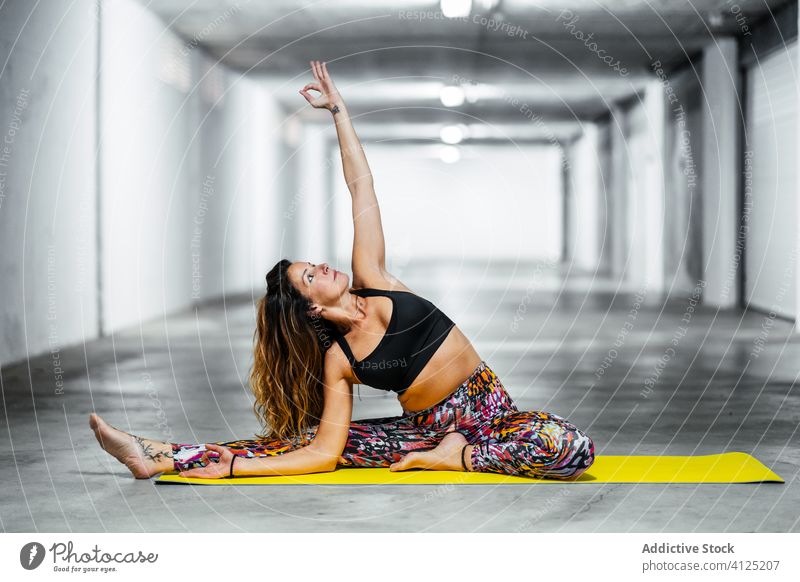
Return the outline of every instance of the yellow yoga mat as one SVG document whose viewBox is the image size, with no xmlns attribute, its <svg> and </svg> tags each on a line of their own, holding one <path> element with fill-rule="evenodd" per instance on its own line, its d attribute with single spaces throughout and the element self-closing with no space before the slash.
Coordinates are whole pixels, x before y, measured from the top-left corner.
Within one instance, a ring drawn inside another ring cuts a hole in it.
<svg viewBox="0 0 800 582">
<path fill-rule="evenodd" d="M 419 470 L 393 472 L 386 468 L 340 468 L 332 472 L 286 476 L 237 477 L 230 479 L 181 478 L 177 473 L 163 474 L 156 480 L 157 484 L 224 485 L 422 485 L 461 484 L 500 485 L 506 484 L 621 483 L 750 483 L 773 482 L 784 483 L 783 479 L 749 454 L 738 452 L 730 452 L 722 454 L 699 456 L 598 456 L 590 469 L 576 479 L 567 480 L 551 479 L 539 479 L 490 473 Z"/>
</svg>

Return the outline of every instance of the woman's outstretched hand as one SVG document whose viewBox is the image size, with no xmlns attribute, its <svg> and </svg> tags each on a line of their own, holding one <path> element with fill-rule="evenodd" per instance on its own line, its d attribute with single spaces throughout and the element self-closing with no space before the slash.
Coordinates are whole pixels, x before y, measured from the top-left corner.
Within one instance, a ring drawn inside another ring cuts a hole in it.
<svg viewBox="0 0 800 582">
<path fill-rule="evenodd" d="M 184 477 L 215 479 L 228 477 L 230 474 L 231 461 L 235 454 L 228 448 L 213 444 L 204 444 L 205 448 L 219 453 L 219 459 L 216 463 L 210 460 L 206 452 L 202 458 L 206 466 L 179 472 L 179 476 Z M 234 471 L 237 466 L 234 465 Z"/>
<path fill-rule="evenodd" d="M 341 97 L 327 71 L 326 63 L 318 61 L 310 61 L 311 67 L 316 82 L 308 84 L 298 92 L 315 108 L 325 108 L 330 110 L 335 106 L 341 104 Z M 321 94 L 315 97 L 308 92 L 309 89 Z"/>
</svg>

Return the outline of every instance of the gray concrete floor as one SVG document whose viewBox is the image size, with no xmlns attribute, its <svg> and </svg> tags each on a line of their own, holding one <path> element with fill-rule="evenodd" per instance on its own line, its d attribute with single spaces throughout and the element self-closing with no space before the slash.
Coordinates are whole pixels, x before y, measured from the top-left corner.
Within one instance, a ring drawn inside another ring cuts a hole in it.
<svg viewBox="0 0 800 582">
<path fill-rule="evenodd" d="M 458 323 L 522 408 L 546 410 L 566 417 L 591 434 L 600 454 L 706 454 L 730 451 L 748 451 L 787 480 L 785 484 L 690 485 L 570 484 L 484 486 L 210 487 L 157 486 L 150 480 L 137 480 L 99 448 L 88 425 L 88 413 L 95 410 L 117 427 L 145 436 L 176 442 L 202 442 L 250 437 L 257 428 L 246 383 L 252 334 L 252 303 L 240 298 L 172 316 L 84 345 L 62 349 L 57 353 L 64 371 L 63 395 L 58 393 L 52 355 L 2 369 L 2 413 L 0 419 L 0 526 L 3 531 L 205 531 L 420 531 L 703 532 L 800 531 L 799 440 L 800 396 L 795 384 L 800 366 L 800 344 L 789 323 L 758 313 L 690 307 L 691 288 L 666 301 L 651 296 L 638 312 L 634 305 L 635 292 L 589 275 L 565 277 L 545 266 L 476 264 L 417 265 L 394 272 L 411 288 L 434 301 Z M 355 402 L 354 418 L 401 414 L 393 395 L 362 386 Z M 671 345 L 676 351 L 658 374 L 658 363 Z M 641 393 L 646 381 L 659 376 L 647 397 Z M 600 376 L 597 371 L 605 358 L 613 360 Z M 767 340 L 764 350 L 752 355 L 761 338 Z"/>
</svg>

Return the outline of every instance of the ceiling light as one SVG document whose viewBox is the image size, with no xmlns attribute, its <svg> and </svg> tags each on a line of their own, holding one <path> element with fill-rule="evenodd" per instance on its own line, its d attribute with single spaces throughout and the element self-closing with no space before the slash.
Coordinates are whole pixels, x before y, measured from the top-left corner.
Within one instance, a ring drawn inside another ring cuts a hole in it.
<svg viewBox="0 0 800 582">
<path fill-rule="evenodd" d="M 718 28 L 722 26 L 723 22 L 724 22 L 722 14 L 718 12 L 709 12 L 707 16 L 708 22 L 710 26 L 714 28 Z"/>
<path fill-rule="evenodd" d="M 478 0 L 478 3 L 484 12 L 488 12 L 492 10 L 496 7 L 500 0 Z"/>
<path fill-rule="evenodd" d="M 471 9 L 472 0 L 441 0 L 440 4 L 443 15 L 449 18 L 461 18 L 469 16 Z"/>
<path fill-rule="evenodd" d="M 441 161 L 445 163 L 450 164 L 460 161 L 460 152 L 458 148 L 452 145 L 444 145 L 440 150 L 439 154 Z"/>
<path fill-rule="evenodd" d="M 447 144 L 459 144 L 464 138 L 464 133 L 462 128 L 457 125 L 452 125 L 441 128 L 440 135 L 442 141 Z"/>
<path fill-rule="evenodd" d="M 443 105 L 447 107 L 457 107 L 463 104 L 465 97 L 464 90 L 459 86 L 444 86 L 440 92 L 440 99 Z"/>
</svg>

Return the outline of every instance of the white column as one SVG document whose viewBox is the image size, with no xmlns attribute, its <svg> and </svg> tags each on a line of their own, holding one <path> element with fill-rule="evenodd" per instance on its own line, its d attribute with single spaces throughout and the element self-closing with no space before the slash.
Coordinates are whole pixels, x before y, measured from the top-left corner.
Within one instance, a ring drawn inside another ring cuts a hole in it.
<svg viewBox="0 0 800 582">
<path fill-rule="evenodd" d="M 800 332 L 800 260 L 795 254 L 794 263 L 795 286 L 796 298 L 796 304 L 798 307 L 798 313 L 795 318 L 795 330 Z M 796 215 L 796 224 L 800 225 L 800 191 L 796 191 L 797 199 L 797 204 L 795 205 Z M 794 248 L 800 251 L 800 226 L 795 230 L 795 244 Z M 797 132 L 795 139 L 800 140 L 800 132 Z M 800 51 L 800 41 L 794 49 Z M 800 144 L 798 144 L 797 150 L 800 157 Z M 800 101 L 800 91 L 798 91 L 798 100 Z M 800 160 L 798 160 L 798 167 L 800 167 Z M 795 103 L 800 107 L 800 102 Z M 798 17 L 800 21 L 800 13 Z"/>
<path fill-rule="evenodd" d="M 570 146 L 571 156 L 570 178 L 571 182 L 571 203 L 568 208 L 570 215 L 569 219 L 571 227 L 569 232 L 571 252 L 570 256 L 573 266 L 595 272 L 599 265 L 602 227 L 601 220 L 603 216 L 601 212 L 600 189 L 600 174 L 598 168 L 598 129 L 596 124 L 586 124 L 583 129 L 583 135 Z"/>
<path fill-rule="evenodd" d="M 628 112 L 625 145 L 628 161 L 627 200 L 626 204 L 627 240 L 626 256 L 628 260 L 626 280 L 637 288 L 653 292 L 661 292 L 664 282 L 664 253 L 663 249 L 664 207 L 663 145 L 664 137 L 664 89 L 660 81 L 652 81 L 647 86 L 641 100 Z"/>
<path fill-rule="evenodd" d="M 611 137 L 611 154 L 610 177 L 607 187 L 610 211 L 609 226 L 611 230 L 611 273 L 614 278 L 624 278 L 627 258 L 629 254 L 628 250 L 627 202 L 627 169 L 628 159 L 625 141 L 626 122 L 625 113 L 614 105 L 611 109 L 610 127 Z"/>
<path fill-rule="evenodd" d="M 662 84 L 656 81 L 648 85 L 645 97 L 645 105 L 650 125 L 651 138 L 647 171 L 648 183 L 646 236 L 649 259 L 645 267 L 646 279 L 649 283 L 648 288 L 655 290 L 664 290 L 664 209 L 665 199 L 663 153 L 665 130 L 665 100 Z"/>
<path fill-rule="evenodd" d="M 735 260 L 736 231 L 739 214 L 738 202 L 738 189 L 740 172 L 739 147 L 740 118 L 738 98 L 739 84 L 736 40 L 732 38 L 717 38 L 704 49 L 702 68 L 703 87 L 705 95 L 702 148 L 703 244 L 704 276 L 706 284 L 704 295 L 704 302 L 721 307 L 731 307 L 738 304 L 739 289 L 737 280 L 731 280 L 731 268 Z"/>
<path fill-rule="evenodd" d="M 334 261 L 333 250 L 329 245 L 329 234 L 330 224 L 334 210 L 332 193 L 328 191 L 329 182 L 328 177 L 330 163 L 325 143 L 327 127 L 316 124 L 304 124 L 301 142 L 296 153 L 297 189 L 295 193 L 297 210 L 296 231 L 293 238 L 297 241 L 297 255 L 291 260 L 318 263 Z"/>
</svg>

